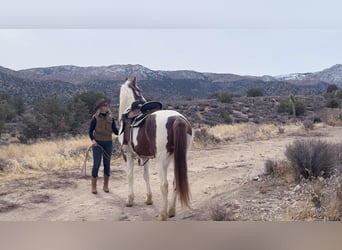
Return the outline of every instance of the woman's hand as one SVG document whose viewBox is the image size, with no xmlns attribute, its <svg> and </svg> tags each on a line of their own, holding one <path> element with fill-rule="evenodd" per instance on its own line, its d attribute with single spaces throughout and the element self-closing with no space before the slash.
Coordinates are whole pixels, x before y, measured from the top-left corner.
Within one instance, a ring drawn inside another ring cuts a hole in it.
<svg viewBox="0 0 342 250">
<path fill-rule="evenodd" d="M 97 142 L 95 141 L 97 140 L 92 140 L 92 147 L 94 147 L 98 146 Z"/>
</svg>

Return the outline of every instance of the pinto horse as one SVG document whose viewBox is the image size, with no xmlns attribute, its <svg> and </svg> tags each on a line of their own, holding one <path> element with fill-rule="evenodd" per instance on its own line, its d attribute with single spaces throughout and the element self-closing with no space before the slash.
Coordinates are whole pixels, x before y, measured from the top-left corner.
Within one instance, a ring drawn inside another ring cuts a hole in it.
<svg viewBox="0 0 342 250">
<path fill-rule="evenodd" d="M 129 142 L 124 145 L 123 130 L 124 123 L 122 119 L 122 115 L 128 112 L 133 102 L 139 100 L 145 101 L 137 84 L 137 78 L 131 80 L 129 79 L 121 86 L 120 93 L 119 120 L 121 125 L 120 128 L 119 141 L 121 144 L 124 157 L 127 162 L 127 174 L 129 186 L 129 194 L 126 202 L 126 206 L 133 206 L 134 196 L 133 177 L 134 163 L 134 159 L 138 159 L 143 162 L 144 172 L 144 179 L 146 184 L 147 192 L 146 204 L 149 205 L 153 204 L 149 176 L 149 159 L 155 158 L 156 164 L 158 168 L 160 180 L 160 187 L 162 195 L 162 205 L 159 217 L 160 221 L 176 215 L 176 200 L 178 195 L 182 206 L 189 207 L 190 195 L 187 172 L 187 157 L 192 141 L 192 129 L 189 121 L 181 114 L 175 111 L 169 110 L 161 110 L 150 113 L 141 127 L 133 127 L 129 137 Z M 174 166 L 173 192 L 171 202 L 168 210 L 168 185 L 167 170 L 170 165 Z"/>
</svg>

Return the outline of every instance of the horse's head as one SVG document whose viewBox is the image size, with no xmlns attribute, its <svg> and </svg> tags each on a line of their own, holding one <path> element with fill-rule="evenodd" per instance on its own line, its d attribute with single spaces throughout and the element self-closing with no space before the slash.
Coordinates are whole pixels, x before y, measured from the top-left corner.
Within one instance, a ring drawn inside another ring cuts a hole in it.
<svg viewBox="0 0 342 250">
<path fill-rule="evenodd" d="M 119 117 L 119 121 L 121 118 L 123 113 L 124 113 L 130 108 L 132 103 L 139 100 L 145 101 L 145 98 L 142 96 L 140 88 L 138 86 L 136 77 L 132 78 L 134 79 L 126 79 L 125 84 L 121 85 L 120 92 L 120 98 Z"/>
</svg>

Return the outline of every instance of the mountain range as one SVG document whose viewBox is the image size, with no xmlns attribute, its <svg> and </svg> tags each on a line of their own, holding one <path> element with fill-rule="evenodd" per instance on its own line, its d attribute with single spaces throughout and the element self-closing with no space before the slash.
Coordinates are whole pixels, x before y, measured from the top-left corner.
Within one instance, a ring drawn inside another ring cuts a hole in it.
<svg viewBox="0 0 342 250">
<path fill-rule="evenodd" d="M 204 98 L 213 93 L 218 92 L 229 92 L 240 95 L 245 95 L 248 89 L 254 87 L 261 88 L 265 95 L 271 95 L 275 96 L 292 94 L 301 95 L 314 95 L 323 93 L 329 84 L 335 84 L 342 88 L 342 65 L 338 64 L 318 72 L 308 73 L 297 73 L 275 76 L 255 76 L 241 75 L 226 73 L 205 73 L 188 70 L 166 71 L 149 69 L 139 64 L 135 65 L 122 65 L 98 66 L 83 67 L 68 65 L 50 67 L 26 69 L 16 71 L 0 66 L 0 90 L 11 95 L 22 95 L 27 103 L 33 103 L 40 99 L 50 95 L 55 94 L 65 97 L 70 97 L 75 94 L 86 91 L 97 91 L 105 93 L 109 97 L 114 98 L 118 97 L 119 88 L 126 78 L 136 76 L 143 91 L 145 96 L 151 99 Z"/>
</svg>

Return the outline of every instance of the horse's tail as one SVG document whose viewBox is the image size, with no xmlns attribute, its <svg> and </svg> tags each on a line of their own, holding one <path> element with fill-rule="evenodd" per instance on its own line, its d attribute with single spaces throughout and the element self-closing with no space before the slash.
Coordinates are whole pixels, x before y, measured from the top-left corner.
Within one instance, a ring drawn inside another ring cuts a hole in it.
<svg viewBox="0 0 342 250">
<path fill-rule="evenodd" d="M 174 122 L 173 126 L 174 144 L 174 170 L 176 189 L 180 199 L 181 205 L 189 207 L 190 199 L 190 193 L 188 181 L 187 170 L 187 129 L 188 123 L 182 118 L 177 118 Z"/>
</svg>

